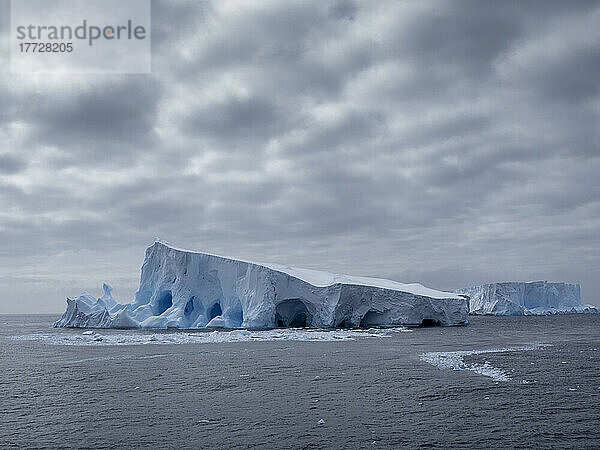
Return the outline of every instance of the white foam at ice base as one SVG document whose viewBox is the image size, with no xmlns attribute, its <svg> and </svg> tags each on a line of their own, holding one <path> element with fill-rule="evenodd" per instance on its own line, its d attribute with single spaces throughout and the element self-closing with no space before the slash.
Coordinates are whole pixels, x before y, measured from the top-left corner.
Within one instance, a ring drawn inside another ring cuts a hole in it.
<svg viewBox="0 0 600 450">
<path fill-rule="evenodd" d="M 412 331 L 406 328 L 398 327 L 397 328 L 356 330 L 322 330 L 300 329 L 281 329 L 254 331 L 244 330 L 201 332 L 144 333 L 136 332 L 106 332 L 102 336 L 102 340 L 96 340 L 97 334 L 90 335 L 76 334 L 69 332 L 43 333 L 15 336 L 11 338 L 17 340 L 41 341 L 52 345 L 103 346 L 161 344 L 193 344 L 226 343 L 260 341 L 303 341 L 307 342 L 330 341 L 349 341 L 361 338 L 374 338 L 389 337 L 391 333 Z"/>
<path fill-rule="evenodd" d="M 504 370 L 491 366 L 487 360 L 483 364 L 475 363 L 469 364 L 465 363 L 464 358 L 466 356 L 493 353 L 500 353 L 522 351 L 531 351 L 547 345 L 534 345 L 532 346 L 525 346 L 486 350 L 473 350 L 445 352 L 428 352 L 420 355 L 420 359 L 441 369 L 464 370 L 471 371 L 481 375 L 489 377 L 496 381 L 506 382 L 511 380 Z"/>
</svg>

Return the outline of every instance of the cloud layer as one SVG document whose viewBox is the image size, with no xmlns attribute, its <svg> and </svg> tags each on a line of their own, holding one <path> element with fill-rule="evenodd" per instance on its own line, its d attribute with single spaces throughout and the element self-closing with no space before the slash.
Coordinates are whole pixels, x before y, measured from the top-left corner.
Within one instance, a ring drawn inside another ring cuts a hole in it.
<svg viewBox="0 0 600 450">
<path fill-rule="evenodd" d="M 582 282 L 584 301 L 600 305 L 600 181 L 600 9 L 597 2 L 385 1 L 266 1 L 257 6 L 251 2 L 223 0 L 217 2 L 153 1 L 152 75 L 56 76 L 20 76 L 8 74 L 8 1 L 0 2 L 0 57 L 0 151 L 0 243 L 0 312 L 62 311 L 65 296 L 98 289 L 102 281 L 112 283 L 123 301 L 132 295 L 144 249 L 157 235 L 180 246 L 246 258 L 417 282 L 444 289 L 503 279 L 544 279 Z"/>
</svg>

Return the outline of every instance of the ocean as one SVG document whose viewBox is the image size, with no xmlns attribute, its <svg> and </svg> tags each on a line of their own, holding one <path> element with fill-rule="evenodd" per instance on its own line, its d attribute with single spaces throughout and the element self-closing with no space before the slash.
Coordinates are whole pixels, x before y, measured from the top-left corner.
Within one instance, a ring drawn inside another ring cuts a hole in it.
<svg viewBox="0 0 600 450">
<path fill-rule="evenodd" d="M 281 449 L 437 447 L 508 448 L 600 448 L 600 315 L 573 315 L 530 317 L 470 317 L 470 325 L 464 327 L 317 331 L 301 330 L 188 332 L 184 331 L 99 330 L 91 331 L 50 328 L 58 316 L 34 315 L 24 316 L 0 315 L 0 448 L 272 448 Z"/>
</svg>

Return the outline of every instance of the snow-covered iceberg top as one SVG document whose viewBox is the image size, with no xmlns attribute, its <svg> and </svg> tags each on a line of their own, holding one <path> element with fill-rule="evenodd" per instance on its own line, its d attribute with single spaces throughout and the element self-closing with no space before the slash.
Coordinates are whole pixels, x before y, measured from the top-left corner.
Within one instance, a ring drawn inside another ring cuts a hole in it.
<svg viewBox="0 0 600 450">
<path fill-rule="evenodd" d="M 579 284 L 575 284 L 559 282 L 533 281 L 531 282 L 502 282 L 486 284 L 457 290 L 455 292 L 469 296 L 470 314 L 501 315 L 538 315 L 576 313 L 599 313 L 598 309 L 592 305 L 582 304 Z"/>
<path fill-rule="evenodd" d="M 468 305 L 463 295 L 428 289 L 420 284 L 404 284 L 384 279 L 350 276 L 267 263 L 258 263 L 179 249 L 157 240 L 146 252 L 139 288 L 133 301 L 127 304 L 118 303 L 113 297 L 110 286 L 104 284 L 104 295 L 97 299 L 87 293 L 67 300 L 67 309 L 55 326 L 61 327 L 136 328 L 206 328 L 343 327 L 413 325 L 428 323 L 444 325 L 459 325 L 467 323 Z"/>
</svg>

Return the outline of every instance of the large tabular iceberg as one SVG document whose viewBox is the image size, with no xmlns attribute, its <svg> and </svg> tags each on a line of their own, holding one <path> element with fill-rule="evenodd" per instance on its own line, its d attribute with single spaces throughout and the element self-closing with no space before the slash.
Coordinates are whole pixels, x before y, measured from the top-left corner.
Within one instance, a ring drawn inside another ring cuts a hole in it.
<svg viewBox="0 0 600 450">
<path fill-rule="evenodd" d="M 141 273 L 140 286 L 132 303 L 120 304 L 113 299 L 110 286 L 104 284 L 104 294 L 99 300 L 86 293 L 76 298 L 67 298 L 67 310 L 56 323 L 56 327 L 141 328 L 206 328 L 339 327 L 379 326 L 437 324 L 446 326 L 467 324 L 468 307 L 466 299 L 462 295 L 429 289 L 419 284 L 405 284 L 383 279 L 348 276 L 271 264 L 255 263 L 178 249 L 158 240 L 147 249 Z"/>
<path fill-rule="evenodd" d="M 531 282 L 501 282 L 460 289 L 455 292 L 469 296 L 470 314 L 501 315 L 537 315 L 569 313 L 595 313 L 600 312 L 593 305 L 582 305 L 579 284 L 574 284 L 558 282 L 535 281 Z"/>
</svg>

